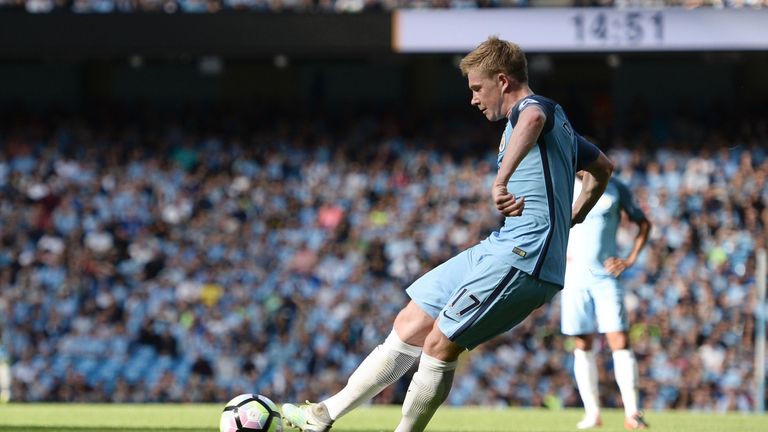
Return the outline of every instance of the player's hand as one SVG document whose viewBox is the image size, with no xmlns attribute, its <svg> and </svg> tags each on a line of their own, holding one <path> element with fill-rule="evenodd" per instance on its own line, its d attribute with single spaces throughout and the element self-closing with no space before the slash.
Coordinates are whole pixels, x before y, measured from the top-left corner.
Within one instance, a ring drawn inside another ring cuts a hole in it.
<svg viewBox="0 0 768 432">
<path fill-rule="evenodd" d="M 604 266 L 605 270 L 615 277 L 619 277 L 625 270 L 631 266 L 631 265 L 627 260 L 619 258 L 614 257 L 610 257 L 604 261 Z"/>
<path fill-rule="evenodd" d="M 498 184 L 493 187 L 492 193 L 494 202 L 498 210 L 505 216 L 510 217 L 521 216 L 524 209 L 524 196 L 518 199 L 507 191 L 506 185 L 498 185 Z"/>
</svg>

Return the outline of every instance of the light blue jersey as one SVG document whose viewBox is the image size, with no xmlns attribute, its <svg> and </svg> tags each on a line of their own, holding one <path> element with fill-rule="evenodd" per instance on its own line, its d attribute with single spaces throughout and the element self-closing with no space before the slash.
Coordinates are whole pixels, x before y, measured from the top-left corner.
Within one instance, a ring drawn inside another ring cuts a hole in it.
<svg viewBox="0 0 768 432">
<path fill-rule="evenodd" d="M 645 219 L 645 215 L 636 203 L 629 189 L 622 183 L 612 178 L 604 193 L 582 223 L 572 227 L 568 247 L 568 263 L 565 286 L 561 299 L 561 331 L 567 335 L 580 335 L 626 331 L 628 327 L 628 318 L 624 301 L 624 289 L 616 278 L 605 270 L 604 263 L 607 258 L 618 257 L 616 236 L 622 211 L 626 212 L 632 221 L 639 222 Z M 581 182 L 577 180 L 575 187 L 577 194 L 581 189 Z"/>
<path fill-rule="evenodd" d="M 569 121 L 560 105 L 542 96 L 532 95 L 523 99 L 513 108 L 501 141 L 498 158 L 500 164 L 521 110 L 534 106 L 539 108 L 546 114 L 546 122 L 538 141 L 520 163 L 508 182 L 508 192 L 518 197 L 525 197 L 525 207 L 522 215 L 517 217 L 507 217 L 504 225 L 500 230 L 493 233 L 484 241 L 492 251 L 509 255 L 512 266 L 536 278 L 561 286 L 563 285 L 566 262 L 566 249 L 570 230 L 574 179 L 577 160 L 577 142 Z"/>
<path fill-rule="evenodd" d="M 454 343 L 470 349 L 512 328 L 528 316 L 532 311 L 550 301 L 562 288 L 564 280 L 566 248 L 571 220 L 571 207 L 576 166 L 590 163 L 598 157 L 599 151 L 590 143 L 577 140 L 561 107 L 550 100 L 539 96 L 528 96 L 514 106 L 501 142 L 499 157 L 500 162 L 522 109 L 540 109 L 546 114 L 546 122 L 537 142 L 515 170 L 508 183 L 508 191 L 518 197 L 525 197 L 525 207 L 521 217 L 507 217 L 503 227 L 478 244 L 464 251 L 422 276 L 407 289 L 407 293 L 420 308 L 438 321 L 439 329 Z"/>
<path fill-rule="evenodd" d="M 571 228 L 570 239 L 568 246 L 568 265 L 588 270 L 595 275 L 608 275 L 604 268 L 604 263 L 607 258 L 618 256 L 616 236 L 621 217 L 621 212 L 625 211 L 632 221 L 639 222 L 647 218 L 637 204 L 629 187 L 612 177 L 604 193 L 582 223 Z M 581 189 L 581 182 L 577 180 L 575 187 L 577 194 Z"/>
</svg>

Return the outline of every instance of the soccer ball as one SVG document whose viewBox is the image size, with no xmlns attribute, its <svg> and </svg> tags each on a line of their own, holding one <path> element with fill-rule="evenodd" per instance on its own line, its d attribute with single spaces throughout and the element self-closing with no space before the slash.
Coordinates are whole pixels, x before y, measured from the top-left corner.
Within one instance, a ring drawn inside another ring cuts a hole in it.
<svg viewBox="0 0 768 432">
<path fill-rule="evenodd" d="M 220 423 L 220 432 L 283 432 L 282 419 L 275 404 L 268 398 L 262 395 L 254 394 L 243 394 L 235 397 L 227 403 L 221 416 Z"/>
</svg>

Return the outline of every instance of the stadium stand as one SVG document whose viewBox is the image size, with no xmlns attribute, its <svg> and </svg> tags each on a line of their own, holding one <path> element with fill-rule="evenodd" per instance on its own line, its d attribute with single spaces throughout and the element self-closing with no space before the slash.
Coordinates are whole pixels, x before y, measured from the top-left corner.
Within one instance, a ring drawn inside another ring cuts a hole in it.
<svg viewBox="0 0 768 432">
<path fill-rule="evenodd" d="M 449 117 L 416 127 L 396 115 L 348 115 L 340 119 L 258 115 L 257 126 L 229 112 L 186 114 L 177 118 L 129 115 L 106 109 L 112 115 L 6 115 L 0 128 L 0 323 L 12 365 L 14 401 L 224 401 L 238 392 L 257 391 L 285 401 L 316 399 L 341 387 L 344 378 L 388 331 L 391 318 L 407 299 L 403 289 L 420 274 L 498 226 L 499 220 L 487 196 L 494 169 L 496 135 L 485 136 Z M 633 343 L 642 376 L 641 403 L 646 409 L 673 408 L 718 411 L 751 409 L 754 308 L 754 248 L 764 246 L 768 224 L 768 130 L 763 113 L 744 120 L 739 135 L 704 129 L 713 125 L 679 118 L 663 143 L 618 139 L 608 144 L 622 179 L 632 186 L 655 227 L 649 244 L 636 266 L 625 273 Z M 575 406 L 580 403 L 571 377 L 569 341 L 560 335 L 558 303 L 539 311 L 511 333 L 474 351 L 459 369 L 449 404 L 536 406 Z M 607 407 L 619 404 L 618 391 L 606 374 L 601 394 Z M 402 382 L 377 397 L 378 402 L 400 402 L 405 390 Z M 610 356 L 603 356 L 602 373 L 611 374 Z M 620 231 L 625 246 L 631 235 L 626 225 Z"/>
</svg>

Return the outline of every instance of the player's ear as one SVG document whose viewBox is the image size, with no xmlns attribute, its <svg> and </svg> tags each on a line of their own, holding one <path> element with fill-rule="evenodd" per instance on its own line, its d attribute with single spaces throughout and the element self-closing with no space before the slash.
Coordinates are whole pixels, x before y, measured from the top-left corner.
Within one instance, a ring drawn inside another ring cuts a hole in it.
<svg viewBox="0 0 768 432">
<path fill-rule="evenodd" d="M 501 89 L 502 93 L 509 87 L 510 83 L 509 78 L 506 74 L 502 73 L 498 73 L 497 76 L 497 80 Z"/>
</svg>

